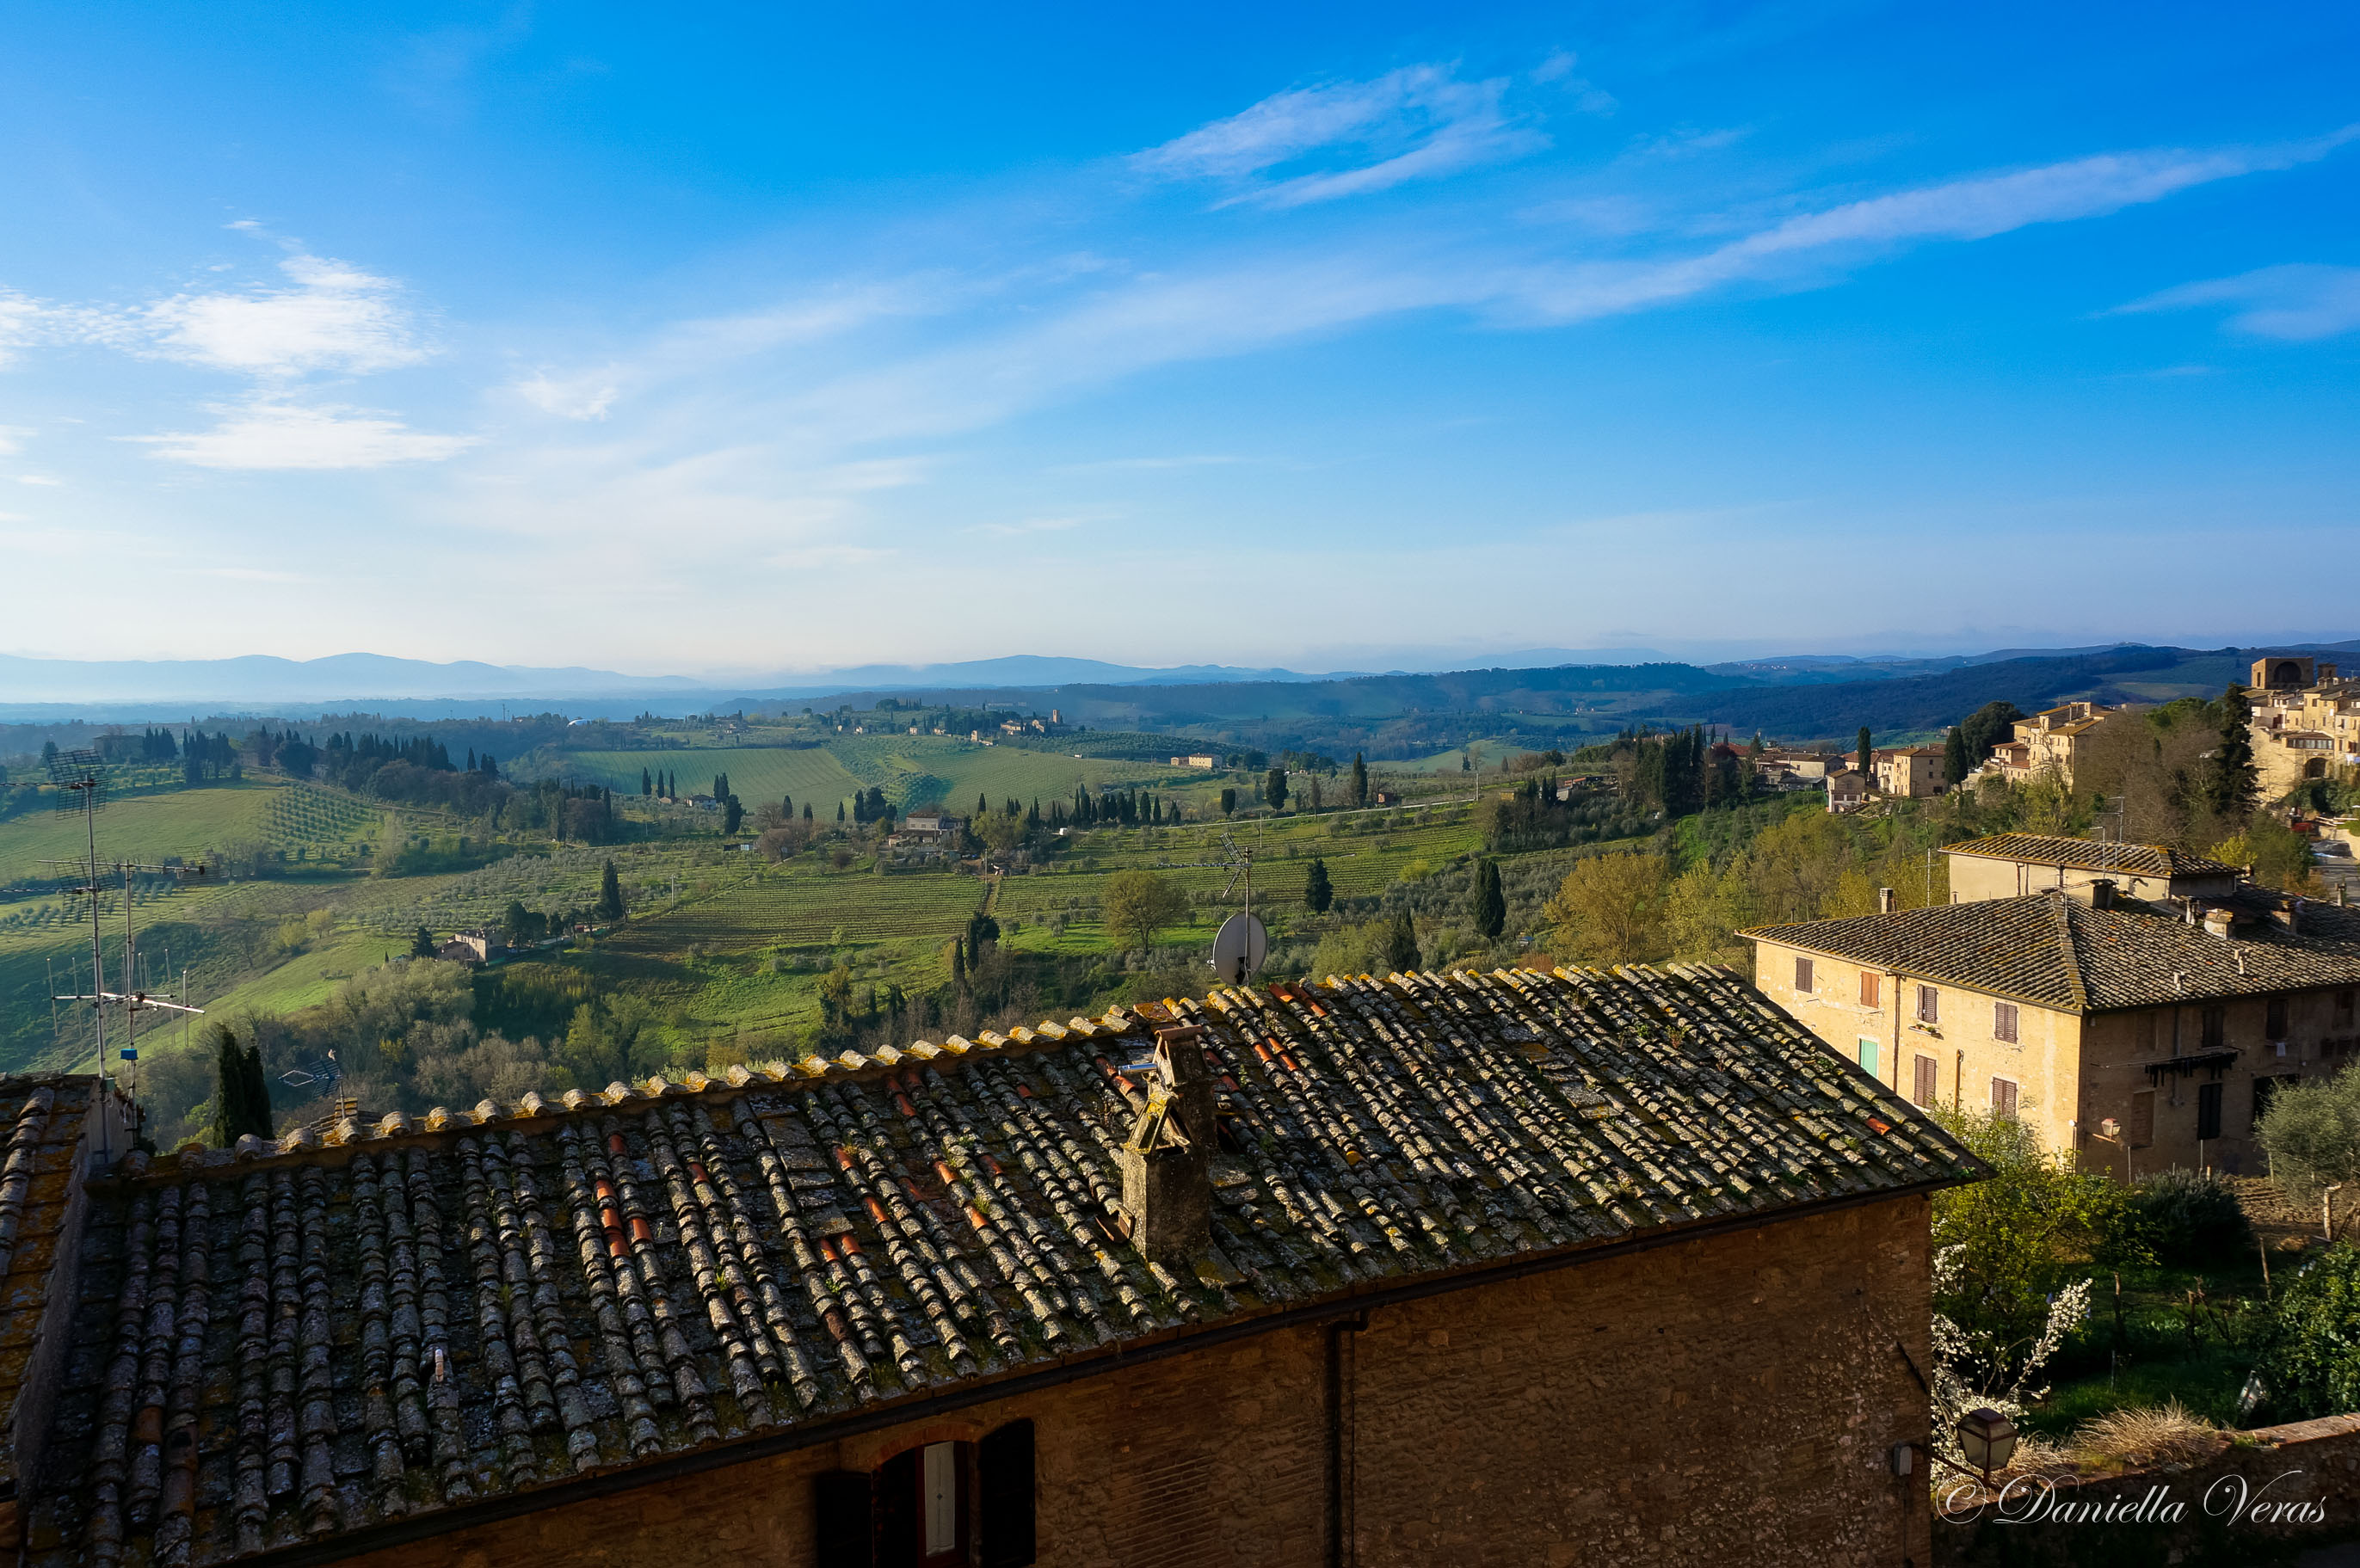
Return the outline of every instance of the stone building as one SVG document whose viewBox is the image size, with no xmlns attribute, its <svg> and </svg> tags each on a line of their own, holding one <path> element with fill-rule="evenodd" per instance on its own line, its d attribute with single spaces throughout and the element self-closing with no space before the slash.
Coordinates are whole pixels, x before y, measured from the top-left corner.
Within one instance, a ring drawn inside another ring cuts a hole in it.
<svg viewBox="0 0 2360 1568">
<path fill-rule="evenodd" d="M 1944 748 L 1939 746 L 1919 746 L 1881 749 L 1873 753 L 1872 761 L 1876 792 L 1889 798 L 1918 799 L 1940 795 L 1949 783 Z"/>
<path fill-rule="evenodd" d="M 2013 724 L 2013 740 L 1994 747 L 1990 765 L 2010 782 L 2024 783 L 2046 774 L 2053 774 L 2070 788 L 2095 728 L 2115 716 L 2145 711 L 2142 704 L 2125 704 L 2112 708 L 2092 702 L 2081 701 L 2064 703 Z"/>
<path fill-rule="evenodd" d="M 1722 970 L 1401 975 L 1249 990 L 858 1056 L 341 1126 L 224 1151 L 91 1160 L 60 1236 L 31 1357 L 56 1388 L 41 1448 L 15 1493 L 27 1564 L 360 1562 L 397 1568 L 1127 1564 L 1925 1563 L 1929 1541 L 1923 1475 L 1896 1476 L 1894 1448 L 1928 1435 L 1928 1194 L 1978 1172 L 1959 1146 Z"/>
<path fill-rule="evenodd" d="M 2277 800 L 2308 780 L 2325 779 L 2360 765 L 2360 680 L 2341 678 L 2336 665 L 2304 657 L 2275 656 L 2255 661 L 2253 671 L 2251 738 L 2260 792 L 2264 800 Z"/>
<path fill-rule="evenodd" d="M 2231 867 L 2153 846 L 2086 844 L 2005 834 L 1951 850 L 1952 906 L 1761 928 L 1742 933 L 1756 945 L 1756 986 L 1829 1043 L 1916 1103 L 1999 1110 L 2030 1122 L 2051 1148 L 2074 1153 L 2083 1167 L 2129 1178 L 2171 1166 L 2253 1169 L 2252 1125 L 2281 1083 L 2340 1070 L 2360 1042 L 2360 909 L 2288 898 L 2238 880 Z"/>
</svg>

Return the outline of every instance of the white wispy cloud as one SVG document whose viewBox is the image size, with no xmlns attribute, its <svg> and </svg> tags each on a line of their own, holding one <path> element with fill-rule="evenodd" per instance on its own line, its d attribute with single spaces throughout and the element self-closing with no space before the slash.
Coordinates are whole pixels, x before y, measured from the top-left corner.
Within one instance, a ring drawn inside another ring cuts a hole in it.
<svg viewBox="0 0 2360 1568">
<path fill-rule="evenodd" d="M 545 370 L 514 385 L 513 390 L 529 404 L 547 413 L 576 420 L 604 420 L 620 392 L 614 366 L 568 375 L 552 375 Z"/>
<path fill-rule="evenodd" d="M 2360 329 L 2360 267 L 2311 264 L 2289 264 L 2261 268 L 2234 277 L 2180 285 L 2116 308 L 2118 312 L 2144 312 L 2217 306 L 2232 307 L 2225 324 L 2233 329 L 2256 335 L 2292 341 L 2311 341 Z"/>
<path fill-rule="evenodd" d="M 92 332 L 136 352 L 263 378 L 285 378 L 320 371 L 357 374 L 416 365 L 431 353 L 395 282 L 344 262 L 298 253 L 279 261 L 286 286 L 179 294 L 106 320 L 93 320 Z"/>
<path fill-rule="evenodd" d="M 1211 180 L 1244 185 L 1226 201 L 1290 208 L 1371 192 L 1532 152 L 1548 145 L 1546 136 L 1504 112 L 1505 79 L 1463 82 L 1447 67 L 1419 64 L 1370 81 L 1329 83 L 1277 93 L 1243 111 L 1133 156 L 1131 167 L 1150 176 L 1175 180 Z M 1321 153 L 1336 154 L 1338 165 L 1275 179 L 1263 178 L 1285 166 Z"/>
<path fill-rule="evenodd" d="M 156 456 L 200 467 L 222 470 L 328 470 L 366 469 L 445 460 L 476 443 L 477 437 L 415 431 L 391 414 L 335 405 L 306 405 L 266 398 L 212 408 L 221 421 L 209 430 L 121 438 L 149 446 Z"/>
</svg>

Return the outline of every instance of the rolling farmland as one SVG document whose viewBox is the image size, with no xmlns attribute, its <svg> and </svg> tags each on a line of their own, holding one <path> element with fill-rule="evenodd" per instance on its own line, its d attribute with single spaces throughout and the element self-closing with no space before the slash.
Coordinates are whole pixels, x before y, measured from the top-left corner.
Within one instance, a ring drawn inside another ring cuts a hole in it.
<svg viewBox="0 0 2360 1568">
<path fill-rule="evenodd" d="M 1142 787 L 1158 790 L 1181 789 L 1199 797 L 1215 789 L 1205 773 L 1151 762 L 1082 757 L 1025 746 L 977 745 L 943 735 L 843 735 L 817 747 L 702 747 L 651 750 L 567 753 L 561 771 L 568 778 L 601 783 L 628 795 L 639 792 L 641 770 L 668 769 L 676 773 L 683 793 L 704 793 L 716 772 L 728 774 L 732 789 L 748 809 L 788 796 L 827 818 L 856 791 L 879 787 L 898 808 L 936 802 L 967 811 L 979 793 L 996 804 L 1011 797 L 1026 801 L 1070 799 L 1075 789 Z"/>
</svg>

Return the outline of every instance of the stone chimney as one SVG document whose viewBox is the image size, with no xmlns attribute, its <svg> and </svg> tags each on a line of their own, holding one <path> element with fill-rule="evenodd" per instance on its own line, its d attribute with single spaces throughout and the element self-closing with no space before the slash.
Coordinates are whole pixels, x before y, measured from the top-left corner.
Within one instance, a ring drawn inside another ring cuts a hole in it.
<svg viewBox="0 0 2360 1568">
<path fill-rule="evenodd" d="M 1213 1084 L 1204 1061 L 1200 1028 L 1183 1026 L 1158 1029 L 1154 1059 L 1159 1081 L 1150 1087 L 1147 1103 L 1118 1158 L 1123 1183 L 1122 1205 L 1130 1223 L 1130 1239 L 1147 1260 L 1168 1266 L 1186 1266 L 1209 1247 L 1210 1165 L 1216 1131 Z"/>
<path fill-rule="evenodd" d="M 1898 909 L 1897 890 L 1892 887 L 1880 887 L 1876 889 L 1877 900 L 1877 913 L 1889 915 L 1897 912 Z"/>
</svg>

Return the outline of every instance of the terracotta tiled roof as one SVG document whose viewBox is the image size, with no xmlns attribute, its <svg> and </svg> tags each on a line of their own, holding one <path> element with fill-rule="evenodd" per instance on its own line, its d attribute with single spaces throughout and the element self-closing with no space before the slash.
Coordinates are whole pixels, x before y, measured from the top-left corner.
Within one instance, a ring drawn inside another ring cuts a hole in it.
<svg viewBox="0 0 2360 1568">
<path fill-rule="evenodd" d="M 2161 845 L 2102 843 L 2069 837 L 2010 833 L 1945 845 L 1945 854 L 1976 855 L 2094 871 L 2113 870 L 2141 877 L 2215 877 L 2234 875 L 2237 868 L 2215 860 Z"/>
<path fill-rule="evenodd" d="M 2148 1007 L 2177 1001 L 2360 984 L 2360 911 L 2315 902 L 2303 905 L 2300 934 L 2265 918 L 2239 923 L 2233 937 L 2217 936 L 2164 907 L 2129 901 L 2101 910 L 2051 892 L 1868 916 L 1756 928 L 1739 934 L 2066 1011 L 2091 1012 Z"/>
<path fill-rule="evenodd" d="M 1456 1279 L 1687 1226 L 1738 1223 L 1971 1178 L 1971 1156 L 1722 970 L 1367 977 L 1172 1003 L 1166 1022 L 1197 1023 L 1224 1101 L 1208 1250 L 1189 1267 L 1148 1264 L 1117 1228 L 1117 1158 L 1153 1036 L 1138 1013 L 753 1073 L 446 1115 L 205 1158 L 167 1158 L 94 1185 L 82 1318 L 55 1443 L 60 1486 L 35 1499 L 35 1563 L 211 1563 L 315 1538 L 513 1502 L 534 1488 L 1037 1372 L 1431 1277 Z"/>
<path fill-rule="evenodd" d="M 14 1452 L 18 1402 L 38 1349 L 49 1275 L 58 1259 L 60 1236 L 71 1183 L 74 1148 L 82 1133 L 94 1078 L 47 1075 L 0 1078 L 0 1480 L 15 1480 L 21 1457 Z"/>
</svg>

